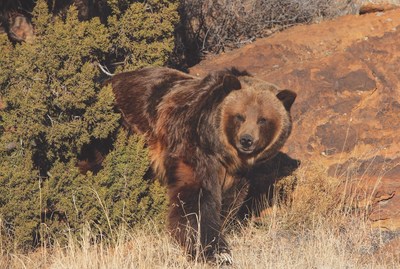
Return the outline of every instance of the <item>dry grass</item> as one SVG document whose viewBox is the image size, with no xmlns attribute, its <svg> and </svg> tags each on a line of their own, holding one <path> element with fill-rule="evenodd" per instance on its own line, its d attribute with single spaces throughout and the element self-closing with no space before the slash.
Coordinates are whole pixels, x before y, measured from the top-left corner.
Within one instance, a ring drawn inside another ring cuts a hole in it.
<svg viewBox="0 0 400 269">
<path fill-rule="evenodd" d="M 229 238 L 232 246 L 235 263 L 234 268 L 399 268 L 400 261 L 394 256 L 382 259 L 377 255 L 373 255 L 379 244 L 385 240 L 385 234 L 373 234 L 368 226 L 356 221 L 346 229 L 341 231 L 331 227 L 323 220 L 316 220 L 312 228 L 293 233 L 274 227 L 256 227 L 252 226 L 244 228 L 239 232 L 232 233 Z M 35 253 L 28 255 L 11 254 L 7 256 L 3 256 L 0 262 L 0 268 L 41 268 L 68 269 L 99 268 L 103 269 L 142 268 L 212 268 L 211 266 L 188 261 L 183 256 L 179 247 L 171 241 L 168 235 L 163 233 L 157 233 L 151 226 L 139 231 L 135 231 L 125 234 L 125 238 L 112 247 L 106 244 L 91 245 L 88 234 L 79 240 L 72 240 L 66 248 L 56 247 L 49 249 L 40 249 Z"/>
<path fill-rule="evenodd" d="M 393 234 L 372 230 L 360 211 L 356 214 L 344 210 L 345 196 L 337 193 L 338 183 L 326 177 L 323 168 L 303 166 L 296 174 L 296 187 L 292 190 L 294 176 L 281 183 L 280 188 L 286 189 L 287 199 L 272 207 L 263 218 L 230 232 L 228 238 L 230 242 L 235 262 L 233 268 L 400 268 L 400 260 L 399 253 L 379 252 L 380 247 L 393 238 Z M 97 244 L 91 244 L 93 234 L 88 227 L 79 239 L 70 238 L 68 246 L 62 247 L 56 245 L 39 249 L 34 253 L 27 254 L 9 253 L 3 254 L 0 259 L 0 268 L 28 268 L 77 269 L 94 268 L 98 269 L 151 268 L 213 268 L 212 266 L 187 260 L 178 245 L 173 242 L 166 232 L 161 232 L 150 223 L 141 229 L 133 230 L 119 229 L 111 242 L 105 240 Z"/>
</svg>

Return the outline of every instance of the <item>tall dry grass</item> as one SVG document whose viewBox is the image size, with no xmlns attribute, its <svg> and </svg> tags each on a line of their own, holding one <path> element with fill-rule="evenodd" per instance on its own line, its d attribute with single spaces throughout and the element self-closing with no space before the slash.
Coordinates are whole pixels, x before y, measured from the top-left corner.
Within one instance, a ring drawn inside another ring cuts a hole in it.
<svg viewBox="0 0 400 269">
<path fill-rule="evenodd" d="M 400 268 L 400 254 L 395 252 L 383 252 L 379 249 L 393 238 L 393 234 L 372 229 L 365 217 L 365 212 L 350 210 L 347 203 L 352 200 L 351 195 L 341 193 L 338 182 L 326 176 L 325 170 L 318 167 L 305 165 L 292 176 L 286 179 L 276 187 L 285 191 L 284 200 L 277 196 L 274 205 L 261 217 L 230 231 L 228 236 L 232 249 L 234 261 L 234 268 L 375 268 Z M 53 245 L 41 248 L 34 253 L 24 254 L 16 252 L 4 252 L 0 259 L 0 268 L 92 269 L 157 268 L 216 268 L 214 266 L 186 259 L 181 249 L 169 236 L 166 232 L 162 232 L 154 225 L 149 223 L 140 229 L 132 230 L 120 228 L 111 240 L 103 240 L 93 245 L 95 233 L 86 227 L 79 238 L 69 237 L 68 246 Z"/>
</svg>

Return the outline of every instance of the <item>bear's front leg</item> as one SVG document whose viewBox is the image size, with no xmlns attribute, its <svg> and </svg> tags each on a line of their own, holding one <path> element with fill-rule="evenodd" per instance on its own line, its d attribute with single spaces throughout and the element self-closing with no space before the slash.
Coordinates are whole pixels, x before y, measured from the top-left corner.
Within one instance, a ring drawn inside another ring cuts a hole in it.
<svg viewBox="0 0 400 269">
<path fill-rule="evenodd" d="M 204 172 L 208 172 L 210 177 L 213 171 L 204 171 L 208 169 L 194 169 L 181 161 L 176 168 L 174 180 L 169 182 L 168 187 L 170 202 L 168 222 L 169 229 L 174 238 L 181 244 L 194 259 L 203 259 L 220 264 L 231 264 L 232 260 L 228 246 L 226 241 L 221 233 L 221 189 L 216 178 L 209 177 L 205 178 L 200 177 L 199 173 L 204 175 Z"/>
</svg>

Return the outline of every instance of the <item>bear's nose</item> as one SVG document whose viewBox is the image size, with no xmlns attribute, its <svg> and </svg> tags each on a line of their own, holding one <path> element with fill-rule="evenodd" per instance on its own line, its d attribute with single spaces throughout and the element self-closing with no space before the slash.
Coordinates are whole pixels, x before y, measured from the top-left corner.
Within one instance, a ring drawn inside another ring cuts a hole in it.
<svg viewBox="0 0 400 269">
<path fill-rule="evenodd" d="M 244 134 L 246 135 L 241 136 L 240 141 L 240 143 L 243 147 L 248 148 L 253 144 L 254 140 L 252 136 L 248 134 Z"/>
</svg>

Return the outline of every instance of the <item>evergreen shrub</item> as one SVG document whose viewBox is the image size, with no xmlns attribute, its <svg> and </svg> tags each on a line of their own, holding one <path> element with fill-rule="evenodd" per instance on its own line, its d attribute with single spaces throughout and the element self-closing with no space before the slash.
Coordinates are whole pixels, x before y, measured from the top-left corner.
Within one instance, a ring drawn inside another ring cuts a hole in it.
<svg viewBox="0 0 400 269">
<path fill-rule="evenodd" d="M 33 23 L 35 27 L 35 40 L 30 44 L 25 43 L 12 45 L 4 35 L 0 36 L 0 126 L 0 241 L 1 250 L 8 248 L 29 249 L 48 242 L 61 242 L 69 233 L 78 234 L 83 226 L 89 224 L 103 237 L 110 237 L 115 229 L 122 225 L 133 226 L 151 218 L 158 223 L 162 222 L 166 201 L 164 188 L 154 181 L 143 179 L 149 164 L 147 150 L 141 137 L 128 135 L 120 126 L 120 114 L 115 111 L 113 94 L 110 86 L 103 87 L 104 76 L 98 67 L 98 63 L 116 66 L 116 72 L 136 69 L 149 65 L 164 65 L 173 49 L 173 29 L 178 20 L 176 0 L 155 0 L 143 1 L 121 0 L 106 0 L 111 12 L 105 25 L 97 17 L 87 21 L 79 21 L 76 8 L 71 6 L 64 17 L 55 17 L 50 14 L 45 0 L 37 0 L 33 15 Z M 76 166 L 77 158 L 83 146 L 93 141 L 107 138 L 115 143 L 103 163 L 103 168 L 97 175 L 89 172 L 85 175 L 80 174 Z"/>
</svg>

